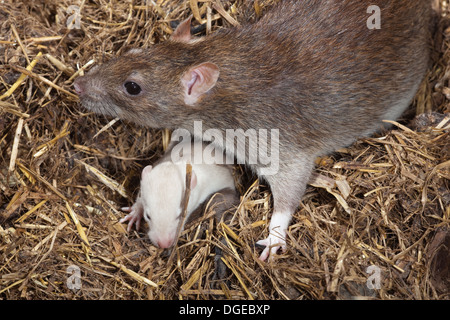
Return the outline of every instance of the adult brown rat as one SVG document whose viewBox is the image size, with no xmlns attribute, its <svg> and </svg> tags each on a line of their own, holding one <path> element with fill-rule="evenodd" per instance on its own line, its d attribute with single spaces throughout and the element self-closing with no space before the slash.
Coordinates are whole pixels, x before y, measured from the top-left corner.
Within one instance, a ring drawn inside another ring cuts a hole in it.
<svg viewBox="0 0 450 320">
<path fill-rule="evenodd" d="M 285 236 L 292 215 L 300 203 L 316 157 L 352 143 L 358 137 L 368 135 L 381 128 L 383 119 L 396 119 L 410 104 L 426 72 L 429 57 L 428 32 L 431 0 L 312 0 L 292 1 L 286 0 L 279 3 L 257 23 L 220 31 L 201 39 L 192 39 L 189 30 L 190 19 L 179 26 L 170 40 L 146 49 L 134 49 L 122 56 L 96 67 L 75 82 L 75 89 L 85 107 L 95 112 L 122 118 L 153 128 L 185 128 L 194 134 L 194 121 L 201 121 L 203 129 L 216 129 L 225 134 L 226 129 L 261 130 L 279 129 L 279 141 L 268 141 L 263 147 L 275 144 L 279 147 L 279 168 L 275 174 L 262 174 L 266 164 L 258 163 L 248 165 L 269 183 L 274 201 L 274 211 L 269 227 L 269 237 L 257 243 L 267 246 L 259 258 L 265 259 L 280 248 L 286 249 Z M 237 157 L 237 161 L 247 161 L 262 146 L 250 147 L 244 155 L 235 153 L 235 139 L 215 139 L 214 145 Z M 380 8 L 380 28 L 370 29 L 368 22 L 376 12 L 368 8 Z"/>
</svg>

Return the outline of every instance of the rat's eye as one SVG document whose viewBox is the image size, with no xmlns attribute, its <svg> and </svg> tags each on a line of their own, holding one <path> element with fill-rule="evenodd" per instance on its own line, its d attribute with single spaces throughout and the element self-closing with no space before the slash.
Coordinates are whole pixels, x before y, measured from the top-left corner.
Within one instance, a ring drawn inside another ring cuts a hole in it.
<svg viewBox="0 0 450 320">
<path fill-rule="evenodd" d="M 125 83 L 124 86 L 128 94 L 133 95 L 138 95 L 142 90 L 140 86 L 137 83 L 129 81 Z"/>
</svg>

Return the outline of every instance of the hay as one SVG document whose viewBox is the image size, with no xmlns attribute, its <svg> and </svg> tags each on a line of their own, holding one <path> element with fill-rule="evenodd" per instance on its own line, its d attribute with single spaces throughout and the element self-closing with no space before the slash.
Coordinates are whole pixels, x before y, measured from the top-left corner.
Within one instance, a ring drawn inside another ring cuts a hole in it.
<svg viewBox="0 0 450 320">
<path fill-rule="evenodd" d="M 73 1 L 35 1 L 31 4 L 5 0 L 0 8 L 0 299 L 344 299 L 356 297 L 366 299 L 448 299 L 450 295 L 449 257 L 450 221 L 449 81 L 450 71 L 448 1 L 434 2 L 440 11 L 439 28 L 433 37 L 436 51 L 434 64 L 418 94 L 410 115 L 380 136 L 361 140 L 331 156 L 319 159 L 315 176 L 288 231 L 288 251 L 268 263 L 260 263 L 254 243 L 265 235 L 271 208 L 270 191 L 241 168 L 236 168 L 236 179 L 242 200 L 230 223 L 216 224 L 211 210 L 187 225 L 170 260 L 168 254 L 150 244 L 143 231 L 128 234 L 118 221 L 125 215 L 118 208 L 131 204 L 137 193 L 141 168 L 159 158 L 167 146 L 170 133 L 166 130 L 150 130 L 89 113 L 79 107 L 71 86 L 73 79 L 95 62 L 106 60 L 130 46 L 146 47 L 166 39 L 172 31 L 171 22 L 194 14 L 194 24 L 207 23 L 199 32 L 207 33 L 242 22 L 257 20 L 274 1 L 189 1 L 161 0 L 136 2 L 81 1 L 81 29 L 68 29 L 66 21 L 76 22 L 72 11 L 66 11 Z M 224 251 L 223 261 L 228 268 L 227 279 L 215 279 L 216 246 Z M 368 290 L 367 282 L 374 271 L 380 274 L 380 290 Z M 81 289 L 77 290 L 76 273 L 77 269 L 81 278 Z M 419 116 L 413 121 L 414 115 L 433 110 L 433 114 Z"/>
</svg>

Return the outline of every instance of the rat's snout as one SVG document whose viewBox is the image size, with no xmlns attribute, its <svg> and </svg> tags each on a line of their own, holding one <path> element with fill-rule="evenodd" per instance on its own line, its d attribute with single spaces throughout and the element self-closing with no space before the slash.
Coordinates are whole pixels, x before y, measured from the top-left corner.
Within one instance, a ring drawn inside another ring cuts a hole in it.
<svg viewBox="0 0 450 320">
<path fill-rule="evenodd" d="M 80 96 L 84 94 L 85 90 L 85 82 L 83 78 L 84 77 L 78 77 L 73 84 L 75 92 Z"/>
<path fill-rule="evenodd" d="M 150 226 L 150 229 L 148 233 L 149 238 L 153 244 L 160 248 L 166 249 L 171 247 L 174 245 L 177 238 L 176 229 L 170 226 L 164 226 L 156 224 L 155 226 L 154 224 Z"/>
<path fill-rule="evenodd" d="M 174 243 L 174 239 L 169 237 L 165 238 L 163 238 L 156 240 L 158 247 L 166 249 L 166 248 L 170 248 L 173 244 Z"/>
</svg>

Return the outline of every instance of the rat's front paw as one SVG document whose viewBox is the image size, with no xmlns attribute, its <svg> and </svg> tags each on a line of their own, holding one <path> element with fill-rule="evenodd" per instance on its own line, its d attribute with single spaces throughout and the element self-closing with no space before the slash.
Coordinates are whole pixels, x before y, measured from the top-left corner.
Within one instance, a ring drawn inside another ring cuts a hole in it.
<svg viewBox="0 0 450 320">
<path fill-rule="evenodd" d="M 260 246 L 265 246 L 265 248 L 261 254 L 259 258 L 260 260 L 265 261 L 269 256 L 270 255 L 274 255 L 280 248 L 284 251 L 286 251 L 286 246 L 285 235 L 283 234 L 284 235 L 278 234 L 280 233 L 274 234 L 270 233 L 268 237 L 266 239 L 258 241 L 256 244 Z"/>
<path fill-rule="evenodd" d="M 134 224 L 135 225 L 135 229 L 139 231 L 140 225 L 140 223 L 143 217 L 143 211 L 141 207 L 141 206 L 136 203 L 136 204 L 131 207 L 126 207 L 122 208 L 122 211 L 128 212 L 130 213 L 119 221 L 120 223 L 124 223 L 128 221 L 128 225 L 127 230 L 129 233 Z"/>
</svg>

